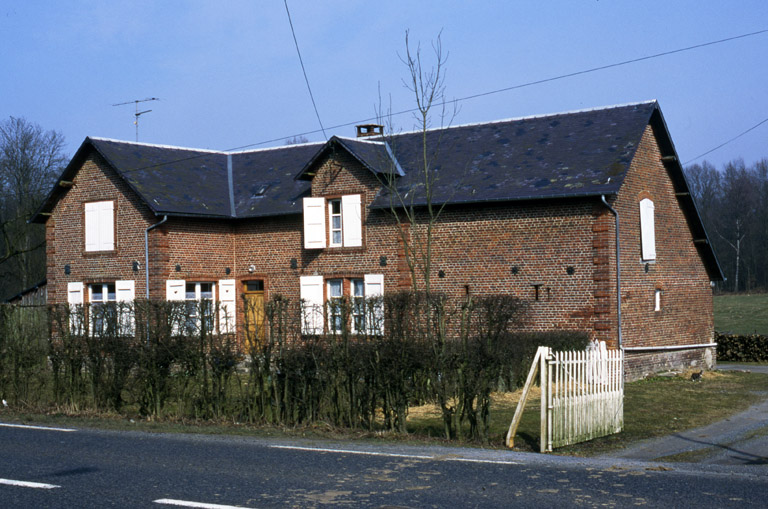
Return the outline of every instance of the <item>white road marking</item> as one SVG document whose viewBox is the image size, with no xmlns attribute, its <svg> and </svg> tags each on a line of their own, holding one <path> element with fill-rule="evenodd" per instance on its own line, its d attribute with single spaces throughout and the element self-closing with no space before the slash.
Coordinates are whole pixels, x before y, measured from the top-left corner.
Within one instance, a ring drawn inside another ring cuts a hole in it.
<svg viewBox="0 0 768 509">
<path fill-rule="evenodd" d="M 4 479 L 0 479 L 0 485 L 7 485 L 23 487 L 41 489 L 49 489 L 60 488 L 60 486 L 48 484 L 32 482 L 14 480 Z"/>
<path fill-rule="evenodd" d="M 170 499 L 158 499 L 153 501 L 154 503 L 168 505 L 197 508 L 208 509 L 243 509 L 243 506 L 237 506 L 214 504 L 180 500 Z"/>
<path fill-rule="evenodd" d="M 25 425 L 4 423 L 0 423 L 0 427 L 20 428 L 25 429 L 46 430 L 50 431 L 71 432 L 78 431 L 74 429 L 63 428 L 49 427 L 29 425 Z"/>
<path fill-rule="evenodd" d="M 342 454 L 351 454 L 390 457 L 417 459 L 436 461 L 448 461 L 495 464 L 518 465 L 518 462 L 502 460 L 493 460 L 475 459 L 455 457 L 416 455 L 397 453 L 389 453 L 338 449 L 306 447 L 282 445 L 271 445 L 270 448 L 307 451 L 312 452 L 324 452 Z"/>
</svg>

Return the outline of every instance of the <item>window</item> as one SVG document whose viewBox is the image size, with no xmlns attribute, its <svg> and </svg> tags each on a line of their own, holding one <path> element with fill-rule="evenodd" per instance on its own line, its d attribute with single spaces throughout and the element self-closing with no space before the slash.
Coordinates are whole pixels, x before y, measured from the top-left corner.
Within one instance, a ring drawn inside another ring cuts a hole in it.
<svg viewBox="0 0 768 509">
<path fill-rule="evenodd" d="M 98 202 L 90 202 L 84 204 L 85 210 L 85 251 L 89 252 L 102 251 L 113 251 L 115 247 L 114 236 L 114 201 L 100 201 Z"/>
<path fill-rule="evenodd" d="M 362 247 L 362 228 L 361 195 L 355 194 L 342 196 L 339 198 L 331 199 L 307 197 L 303 199 L 304 242 L 305 249 L 321 249 L 327 247 Z"/>
<path fill-rule="evenodd" d="M 338 333 L 342 331 L 345 319 L 349 320 L 350 331 L 356 333 L 383 334 L 383 309 L 381 301 L 373 298 L 383 296 L 383 274 L 370 274 L 360 278 L 335 278 L 324 280 L 322 276 L 304 276 L 300 277 L 302 308 L 302 332 L 306 334 L 323 334 L 324 328 L 328 332 Z M 347 296 L 346 309 L 343 297 Z"/>
<path fill-rule="evenodd" d="M 661 304 L 662 290 L 660 289 L 656 289 L 654 299 L 655 297 L 654 310 L 655 311 L 661 311 Z"/>
<path fill-rule="evenodd" d="M 85 285 L 81 282 L 71 282 L 67 284 L 68 300 L 70 307 L 70 330 L 76 334 L 85 333 L 87 329 L 93 334 L 103 334 L 108 331 L 109 327 L 117 327 L 119 335 L 132 335 L 134 331 L 134 318 L 132 304 L 135 293 L 135 282 L 131 280 L 119 280 L 112 283 L 97 283 Z M 87 302 L 89 306 L 83 306 Z"/>
<path fill-rule="evenodd" d="M 236 280 L 219 280 L 218 284 L 214 282 L 188 282 L 184 280 L 166 280 L 166 300 L 171 301 L 177 301 L 184 304 L 184 310 L 188 320 L 182 324 L 188 333 L 192 333 L 202 325 L 206 325 L 206 330 L 211 331 L 216 324 L 214 311 L 218 306 L 218 332 L 225 333 L 234 333 L 236 329 Z M 181 327 L 174 324 L 174 333 L 179 334 Z M 201 312 L 206 321 L 200 323 Z"/>
<path fill-rule="evenodd" d="M 642 261 L 651 261 L 656 259 L 655 242 L 654 206 L 653 201 L 647 198 L 640 201 L 640 220 Z"/>
<path fill-rule="evenodd" d="M 187 282 L 185 286 L 186 315 L 186 329 L 191 332 L 203 327 L 208 331 L 212 331 L 213 327 L 213 314 L 214 284 L 210 282 Z"/>
<path fill-rule="evenodd" d="M 351 315 L 352 313 L 352 332 L 365 331 L 366 306 L 364 280 L 362 279 L 352 279 L 351 282 L 352 304 Z"/>
<path fill-rule="evenodd" d="M 328 204 L 329 210 L 329 221 L 331 234 L 330 237 L 330 246 L 335 247 L 342 246 L 342 225 L 341 204 L 341 200 L 329 200 Z"/>
<path fill-rule="evenodd" d="M 97 334 L 104 333 L 109 326 L 114 324 L 117 310 L 116 305 L 116 291 L 114 282 L 105 284 L 92 284 L 88 286 L 90 309 L 90 318 L 91 332 Z"/>
<path fill-rule="evenodd" d="M 340 333 L 342 330 L 342 321 L 343 311 L 342 307 L 343 281 L 342 279 L 331 279 L 327 281 L 327 302 L 328 324 L 329 330 L 336 333 Z"/>
</svg>

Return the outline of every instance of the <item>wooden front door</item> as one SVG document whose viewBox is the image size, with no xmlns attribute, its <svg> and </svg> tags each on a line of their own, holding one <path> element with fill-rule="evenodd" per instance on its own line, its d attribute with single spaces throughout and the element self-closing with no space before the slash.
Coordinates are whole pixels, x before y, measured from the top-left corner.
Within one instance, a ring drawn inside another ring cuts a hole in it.
<svg viewBox="0 0 768 509">
<path fill-rule="evenodd" d="M 245 345 L 246 351 L 249 351 L 266 338 L 265 324 L 264 291 L 264 285 L 263 280 L 245 281 L 244 285 L 245 311 L 244 309 L 245 322 Z"/>
</svg>

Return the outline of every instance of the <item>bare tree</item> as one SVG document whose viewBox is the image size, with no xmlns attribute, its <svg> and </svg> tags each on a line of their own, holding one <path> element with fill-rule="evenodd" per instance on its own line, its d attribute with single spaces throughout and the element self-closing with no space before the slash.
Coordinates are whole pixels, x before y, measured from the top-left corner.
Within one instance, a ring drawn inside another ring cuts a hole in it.
<svg viewBox="0 0 768 509">
<path fill-rule="evenodd" d="M 5 281 L 4 290 L 6 294 L 0 297 L 7 297 L 41 280 L 45 274 L 44 229 L 40 226 L 26 223 L 42 202 L 54 180 L 68 159 L 63 155 L 64 137 L 56 131 L 44 131 L 41 127 L 22 118 L 11 117 L 0 124 L 0 273 Z"/>
<path fill-rule="evenodd" d="M 305 136 L 301 135 L 296 135 L 291 138 L 287 138 L 285 141 L 285 145 L 294 145 L 307 143 L 310 141 Z"/>
<path fill-rule="evenodd" d="M 435 202 L 435 189 L 440 176 L 434 164 L 439 155 L 442 138 L 442 128 L 436 134 L 432 131 L 436 108 L 439 109 L 439 128 L 449 127 L 456 113 L 455 102 L 451 115 L 447 114 L 444 79 L 447 56 L 443 52 L 440 34 L 432 44 L 435 59 L 431 66 L 425 65 L 419 43 L 413 50 L 406 30 L 405 40 L 406 54 L 401 59 L 408 69 L 408 76 L 403 81 L 404 85 L 413 95 L 416 105 L 414 117 L 421 135 L 420 155 L 413 174 L 409 176 L 407 185 L 403 186 L 398 172 L 393 168 L 387 174 L 385 182 L 390 202 L 390 210 L 397 224 L 414 290 L 422 288 L 428 295 L 431 291 L 431 276 L 433 261 L 433 236 L 438 219 L 449 200 L 442 199 L 439 203 Z M 394 156 L 391 164 L 396 164 L 397 154 L 397 138 L 394 134 L 391 117 L 387 116 L 389 133 L 387 139 Z M 380 103 L 378 115 L 380 119 L 384 118 Z"/>
</svg>

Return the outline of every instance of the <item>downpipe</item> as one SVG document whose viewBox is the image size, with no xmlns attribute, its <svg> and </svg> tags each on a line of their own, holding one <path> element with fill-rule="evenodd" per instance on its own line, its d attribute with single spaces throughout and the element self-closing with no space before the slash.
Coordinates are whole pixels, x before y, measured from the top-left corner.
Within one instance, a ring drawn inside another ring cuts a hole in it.
<svg viewBox="0 0 768 509">
<path fill-rule="evenodd" d="M 146 293 L 147 305 L 149 304 L 150 294 L 149 283 L 150 285 L 149 266 L 149 260 L 148 237 L 149 231 L 161 225 L 167 221 L 168 217 L 166 214 L 161 221 L 146 228 L 144 237 L 145 243 L 145 275 Z M 148 347 L 150 343 L 149 324 L 149 317 L 147 317 L 146 330 L 146 343 Z"/>
<path fill-rule="evenodd" d="M 167 221 L 168 217 L 166 214 L 161 221 L 146 228 L 144 237 L 145 243 L 145 269 L 146 299 L 149 300 L 150 298 L 149 281 L 150 281 L 149 270 L 149 258 L 148 241 L 148 237 L 149 231 L 161 225 Z"/>
<path fill-rule="evenodd" d="M 607 202 L 605 195 L 601 195 L 602 203 L 608 208 L 615 218 L 615 234 L 616 256 L 616 284 L 617 298 L 618 346 L 620 350 L 623 350 L 622 333 L 621 306 L 621 274 L 620 251 L 619 218 L 618 212 Z"/>
</svg>

